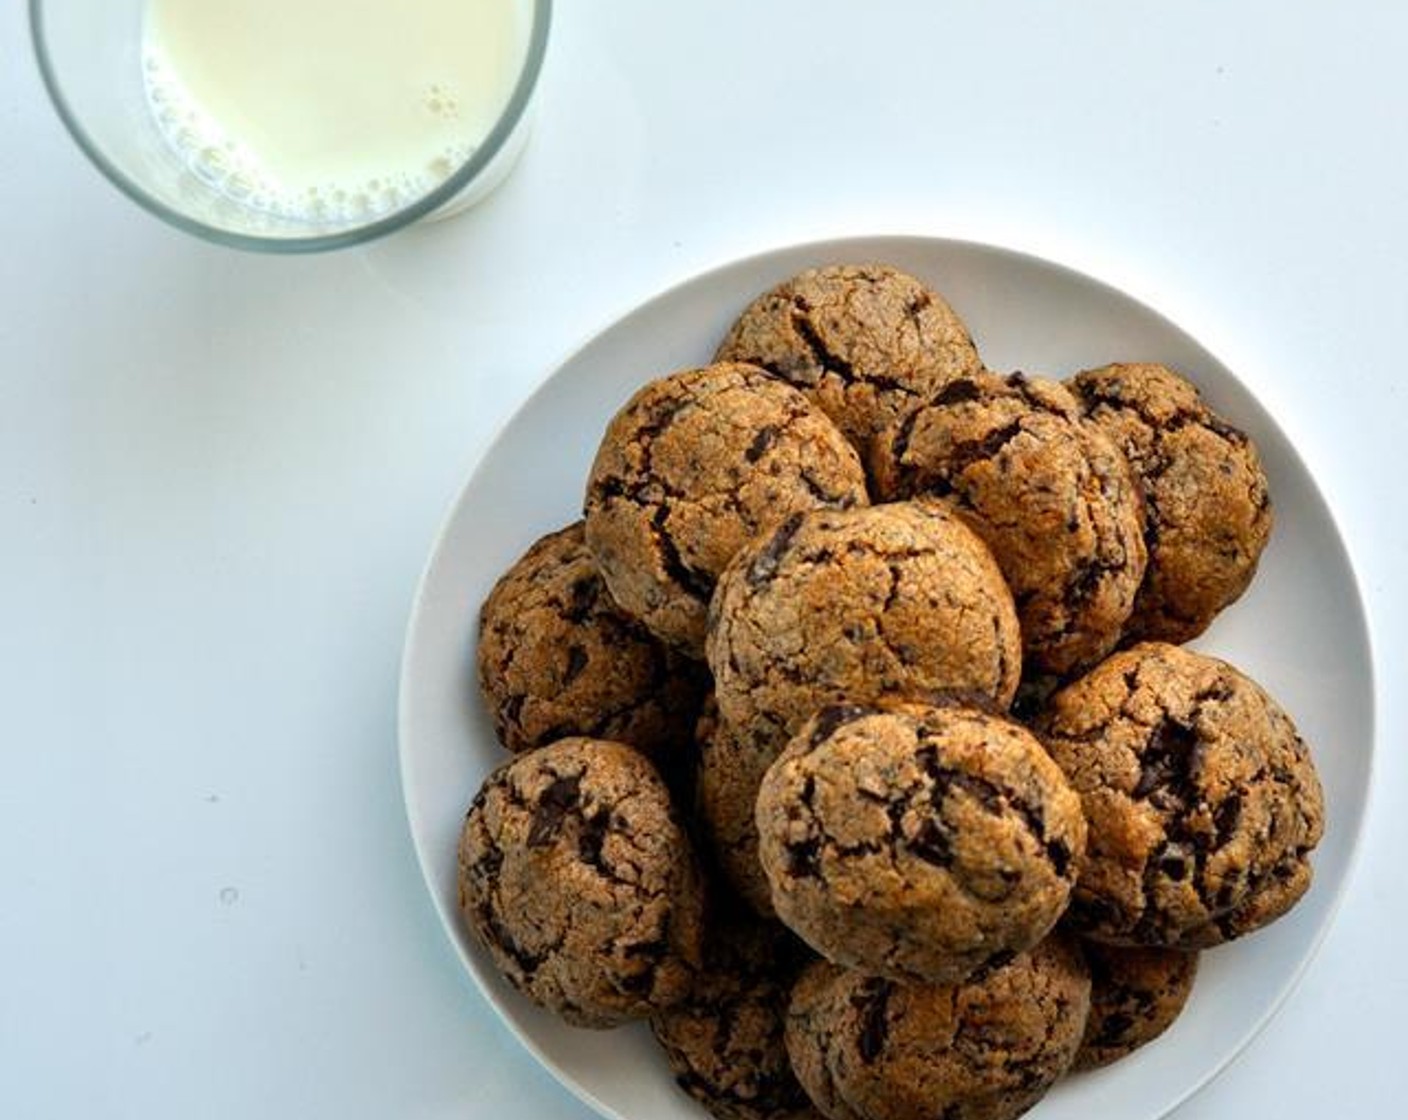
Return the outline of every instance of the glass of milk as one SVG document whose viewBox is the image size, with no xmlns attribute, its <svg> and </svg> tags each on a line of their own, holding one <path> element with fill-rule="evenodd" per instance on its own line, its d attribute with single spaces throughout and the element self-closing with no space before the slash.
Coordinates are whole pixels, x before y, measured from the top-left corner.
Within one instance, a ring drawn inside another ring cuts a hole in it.
<svg viewBox="0 0 1408 1120">
<path fill-rule="evenodd" d="M 83 150 L 113 183 L 141 205 L 177 227 L 234 247 L 282 252 L 316 251 L 362 243 L 416 221 L 450 214 L 481 199 L 508 174 L 527 138 L 534 96 L 546 46 L 553 0 L 30 0 L 31 25 L 40 69 L 58 112 Z"/>
</svg>

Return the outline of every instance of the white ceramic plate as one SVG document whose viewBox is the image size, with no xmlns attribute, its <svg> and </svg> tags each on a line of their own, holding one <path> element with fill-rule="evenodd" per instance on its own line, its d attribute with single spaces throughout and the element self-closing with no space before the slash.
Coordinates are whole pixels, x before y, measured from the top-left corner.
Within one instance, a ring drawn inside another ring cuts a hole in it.
<svg viewBox="0 0 1408 1120">
<path fill-rule="evenodd" d="M 1084 1120 L 1088 1117 L 1160 1118 L 1215 1074 L 1258 1032 L 1291 989 L 1329 927 L 1359 833 L 1372 761 L 1374 693 L 1367 631 L 1351 564 L 1311 474 L 1272 419 L 1226 367 L 1191 337 L 1149 308 L 1112 288 L 1056 264 L 985 245 L 915 237 L 888 237 L 818 243 L 771 252 L 717 269 L 660 295 L 605 330 L 564 363 L 527 401 L 488 449 L 449 517 L 429 562 L 411 618 L 401 681 L 401 771 L 410 826 L 433 901 L 465 964 L 505 1022 L 566 1087 L 604 1115 L 625 1120 L 699 1119 L 704 1113 L 676 1089 L 643 1026 L 594 1033 L 565 1026 L 512 992 L 468 938 L 456 917 L 455 846 L 464 811 L 486 772 L 503 757 L 472 685 L 472 652 L 478 606 L 498 576 L 539 536 L 579 517 L 585 476 L 606 421 L 638 385 L 654 376 L 707 361 L 732 319 L 753 296 L 802 268 L 830 262 L 884 260 L 924 278 L 947 297 L 969 325 L 988 366 L 1062 376 L 1112 360 L 1157 360 L 1183 370 L 1203 388 L 1212 405 L 1252 434 L 1262 450 L 1276 511 L 1276 530 L 1253 587 L 1197 644 L 1248 671 L 1286 705 L 1313 749 L 1328 800 L 1328 831 L 1315 859 L 1316 885 L 1293 914 L 1258 935 L 1207 954 L 1187 1011 L 1162 1040 L 1105 1071 L 1075 1076 L 1060 1084 L 1031 1114 L 1039 1120 Z"/>
</svg>

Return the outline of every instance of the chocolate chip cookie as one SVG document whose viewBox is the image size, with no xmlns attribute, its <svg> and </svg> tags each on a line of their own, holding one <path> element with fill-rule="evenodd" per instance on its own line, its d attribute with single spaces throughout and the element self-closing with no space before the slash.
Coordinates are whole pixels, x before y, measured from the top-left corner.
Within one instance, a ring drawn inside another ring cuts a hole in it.
<svg viewBox="0 0 1408 1120">
<path fill-rule="evenodd" d="M 1082 947 L 1092 977 L 1091 1008 L 1083 1040 L 1073 1067 L 1077 1069 L 1096 1068 L 1119 1060 L 1160 1036 L 1178 1017 L 1191 994 L 1198 962 L 1198 953 L 1156 948 L 1123 948 L 1088 942 Z"/>
<path fill-rule="evenodd" d="M 842 705 L 825 707 L 806 723 L 765 775 L 756 801 L 761 860 L 779 918 L 832 962 L 901 981 L 956 983 L 1034 946 L 1049 932 L 1066 907 L 1083 851 L 1086 829 L 1079 798 L 1030 732 L 1008 720 L 963 708 L 899 704 L 883 708 Z"/>
<path fill-rule="evenodd" d="M 1252 440 L 1210 410 L 1193 384 L 1165 366 L 1145 363 L 1110 365 L 1078 373 L 1069 383 L 1091 421 L 1123 450 L 1141 483 L 1145 499 L 1149 567 L 1127 627 L 1130 636 L 1182 643 L 1202 633 L 1217 613 L 1241 596 L 1251 581 L 1271 532 L 1273 519 L 1266 476 Z"/>
<path fill-rule="evenodd" d="M 1027 666 L 1063 675 L 1093 664 L 1115 647 L 1132 609 L 1146 566 L 1141 500 L 1126 460 L 1110 440 L 1084 421 L 1075 398 L 1059 384 L 1045 379 L 982 373 L 955 379 L 889 427 L 876 439 L 869 462 L 876 495 L 886 500 L 927 494 L 946 499 L 988 544 L 1011 587 L 1021 622 Z"/>
<path fill-rule="evenodd" d="M 481 608 L 476 659 L 479 688 L 499 740 L 509 750 L 520 753 L 575 734 L 627 743 L 651 755 L 665 767 L 689 740 L 706 681 L 699 665 L 665 648 L 643 626 L 614 607 L 586 546 L 580 521 L 535 543 L 498 582 Z"/>
<path fill-rule="evenodd" d="M 1116 655 L 1055 694 L 1035 724 L 1046 746 L 1081 796 L 1089 828 L 1086 857 L 1068 911 L 1074 928 L 1091 939 L 1113 944 L 1203 948 L 1249 933 L 1284 913 L 1308 888 L 1312 874 L 1308 856 L 1322 836 L 1324 819 L 1323 794 L 1310 754 L 1287 714 L 1258 685 L 1227 663 L 1164 643 L 1143 643 Z"/>
<path fill-rule="evenodd" d="M 717 360 L 745 361 L 761 366 L 807 393 L 859 448 L 916 400 L 927 396 L 950 378 L 978 369 L 981 364 L 966 326 L 943 298 L 916 278 L 882 264 L 834 265 L 805 271 L 760 296 L 743 311 L 717 352 Z"/>
<path fill-rule="evenodd" d="M 675 818 L 665 786 L 646 756 L 625 745 L 573 737 L 512 758 L 490 774 L 472 803 L 461 833 L 458 862 L 459 907 L 469 930 L 515 989 L 574 1025 L 599 1028 L 646 1017 L 685 998 L 701 956 L 703 898 L 700 879 L 686 836 Z"/>
<path fill-rule="evenodd" d="M 793 989 L 785 1037 L 796 1075 L 821 1111 L 832 1120 L 1011 1120 L 1031 1108 L 1069 1067 L 1079 1047 L 1090 1001 L 1090 980 L 1077 950 L 1059 937 L 1050 937 L 1030 952 L 962 985 L 902 984 L 820 962 L 810 965 Z"/>
<path fill-rule="evenodd" d="M 685 1001 L 651 1018 L 651 1028 L 680 1087 L 719 1120 L 821 1120 L 791 1070 L 784 1040 L 785 1013 L 792 979 L 808 955 L 781 926 L 732 912 L 710 919 L 704 966 Z"/>
<path fill-rule="evenodd" d="M 962 521 L 938 502 L 916 502 L 791 516 L 773 531 L 741 550 L 725 571 L 711 605 L 707 652 L 721 714 L 732 724 L 771 738 L 788 739 L 816 710 L 830 703 L 865 703 L 887 696 L 923 701 L 965 693 L 1005 709 L 1012 699 L 1021 670 L 1020 636 L 1011 595 L 987 547 Z"/>
<path fill-rule="evenodd" d="M 638 391 L 610 423 L 593 464 L 586 493 L 586 539 L 616 603 L 662 639 L 695 657 L 702 657 L 706 612 L 717 576 L 741 546 L 794 512 L 819 508 L 847 508 L 868 503 L 864 473 L 857 456 L 833 423 L 798 391 L 755 367 L 739 363 L 723 363 L 658 379 Z"/>
<path fill-rule="evenodd" d="M 757 791 L 769 766 L 785 745 L 785 739 L 762 736 L 723 722 L 711 695 L 696 728 L 697 762 L 695 793 L 696 815 L 703 839 L 724 882 L 755 912 L 766 917 L 775 916 L 768 885 L 759 858 L 755 810 Z"/>
</svg>

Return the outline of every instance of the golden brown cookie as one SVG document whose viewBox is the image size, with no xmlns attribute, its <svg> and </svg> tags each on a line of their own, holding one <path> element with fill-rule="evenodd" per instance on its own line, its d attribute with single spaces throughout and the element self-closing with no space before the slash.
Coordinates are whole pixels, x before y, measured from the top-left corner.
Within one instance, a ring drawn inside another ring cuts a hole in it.
<svg viewBox="0 0 1408 1120">
<path fill-rule="evenodd" d="M 961 985 L 901 984 L 818 961 L 805 971 L 793 989 L 785 1037 L 797 1077 L 829 1120 L 1010 1120 L 1033 1106 L 1069 1067 L 1079 1047 L 1090 1001 L 1090 980 L 1077 949 L 1055 935 L 1001 967 Z"/>
<path fill-rule="evenodd" d="M 1249 933 L 1284 913 L 1310 886 L 1309 855 L 1324 831 L 1323 794 L 1310 754 L 1287 714 L 1258 685 L 1227 663 L 1163 643 L 1144 643 L 1115 655 L 1054 695 L 1035 724 L 1049 751 L 1082 798 L 1089 829 L 1087 853 L 1068 911 L 1073 927 L 1090 939 L 1112 944 L 1204 948 Z"/>
<path fill-rule="evenodd" d="M 792 1071 L 784 1041 L 785 1016 L 791 981 L 808 955 L 785 929 L 774 922 L 762 922 L 733 911 L 711 917 L 706 936 L 705 964 L 685 1001 L 651 1018 L 652 1032 L 664 1051 L 677 1084 L 719 1120 L 820 1120 Z"/>
<path fill-rule="evenodd" d="M 755 810 L 757 791 L 769 766 L 787 742 L 777 737 L 757 736 L 722 721 L 712 695 L 706 702 L 696 728 L 697 762 L 695 793 L 696 815 L 703 839 L 724 882 L 755 912 L 766 917 L 775 916 L 766 878 L 759 860 Z"/>
<path fill-rule="evenodd" d="M 639 619 L 656 635 L 694 657 L 702 657 L 707 605 L 718 575 L 741 546 L 794 512 L 819 508 L 846 508 L 867 503 L 865 479 L 857 455 L 831 421 L 796 390 L 755 367 L 737 363 L 723 363 L 654 380 L 636 393 L 608 425 L 590 474 L 585 501 L 587 541 L 614 599 L 625 612 Z"/>
<path fill-rule="evenodd" d="M 1241 596 L 1251 581 L 1272 529 L 1273 518 L 1266 476 L 1252 440 L 1208 408 L 1195 386 L 1167 367 L 1153 363 L 1112 364 L 1078 373 L 1068 384 L 1081 401 L 1088 419 L 1119 446 L 1134 468 L 1145 497 L 1149 567 L 1126 630 L 1133 637 L 1183 643 L 1202 633 L 1217 613 Z"/>
<path fill-rule="evenodd" d="M 1017 723 L 969 709 L 898 704 L 881 708 L 841 705 L 825 707 L 806 723 L 765 775 L 756 801 L 760 854 L 778 917 L 820 954 L 835 963 L 898 980 L 957 983 L 1031 948 L 1049 932 L 1066 907 L 1083 852 L 1086 828 L 1079 798 L 1035 738 Z"/>
<path fill-rule="evenodd" d="M 1027 667 L 1064 675 L 1095 663 L 1116 646 L 1133 606 L 1146 566 L 1141 499 L 1123 455 L 1105 436 L 1082 420 L 1077 402 L 1061 384 L 1043 379 L 982 373 L 954 380 L 880 434 L 871 451 L 870 466 L 876 495 L 886 500 L 927 494 L 946 499 L 989 545 L 1012 590 L 1020 617 Z"/>
<path fill-rule="evenodd" d="M 1082 947 L 1092 978 L 1091 1009 L 1082 1043 L 1073 1067 L 1077 1069 L 1097 1068 L 1117 1061 L 1157 1038 L 1176 1020 L 1187 1002 L 1196 976 L 1198 953 L 1158 948 L 1125 948 L 1088 942 Z"/>
<path fill-rule="evenodd" d="M 744 310 L 717 351 L 716 359 L 752 362 L 805 391 L 863 452 L 871 438 L 915 401 L 925 397 L 953 377 L 978 369 L 981 364 L 966 326 L 944 299 L 916 278 L 882 264 L 829 266 L 805 271 L 760 296 Z"/>
<path fill-rule="evenodd" d="M 470 931 L 514 988 L 574 1025 L 599 1028 L 646 1017 L 685 998 L 701 956 L 703 890 L 688 841 L 674 815 L 665 786 L 646 756 L 624 745 L 575 737 L 514 757 L 492 772 L 474 799 L 461 832 L 458 871 L 460 911 Z"/>
<path fill-rule="evenodd" d="M 720 711 L 728 722 L 770 739 L 789 738 L 813 712 L 830 703 L 867 703 L 888 695 L 920 702 L 966 695 L 1004 709 L 1011 702 L 1021 670 L 1020 637 L 1011 596 L 985 544 L 951 512 L 936 502 L 915 502 L 794 516 L 740 552 L 722 576 L 711 606 L 707 651 Z"/>
<path fill-rule="evenodd" d="M 580 522 L 537 541 L 498 582 L 481 608 L 476 659 L 479 688 L 500 743 L 516 753 L 574 735 L 624 742 L 642 750 L 667 767 L 688 743 L 706 680 L 697 664 L 663 647 L 644 627 L 615 608 L 586 547 Z"/>
</svg>

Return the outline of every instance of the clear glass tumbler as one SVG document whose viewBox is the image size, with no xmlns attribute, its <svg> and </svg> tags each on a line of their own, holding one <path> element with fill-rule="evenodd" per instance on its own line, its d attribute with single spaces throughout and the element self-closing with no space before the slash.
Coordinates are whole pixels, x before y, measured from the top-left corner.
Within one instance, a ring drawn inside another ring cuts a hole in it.
<svg viewBox="0 0 1408 1120">
<path fill-rule="evenodd" d="M 372 215 L 314 220 L 270 212 L 239 203 L 179 154 L 158 126 L 144 75 L 144 20 L 149 0 L 29 0 L 32 37 L 39 67 L 57 112 L 82 150 L 113 184 L 150 212 L 179 228 L 225 246 L 281 253 L 313 252 L 361 244 L 423 219 L 448 215 L 479 201 L 508 174 L 526 142 L 551 19 L 552 0 L 519 0 L 526 23 L 514 79 L 489 133 L 436 185 L 394 209 Z"/>
</svg>

